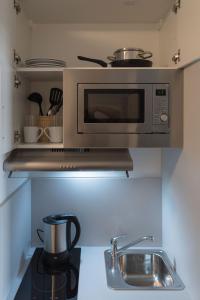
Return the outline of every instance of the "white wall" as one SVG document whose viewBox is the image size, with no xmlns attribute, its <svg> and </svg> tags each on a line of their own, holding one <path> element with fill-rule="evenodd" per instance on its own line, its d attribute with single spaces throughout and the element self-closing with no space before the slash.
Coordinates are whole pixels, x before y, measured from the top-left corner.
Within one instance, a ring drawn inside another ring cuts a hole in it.
<svg viewBox="0 0 200 300">
<path fill-rule="evenodd" d="M 30 246 L 31 228 L 30 230 L 31 216 L 31 191 L 30 182 L 26 183 L 8 198 L 7 201 L 0 205 L 0 273 L 0 300 L 6 300 L 15 282 L 16 277 L 18 276 L 23 266 L 28 249 Z"/>
<path fill-rule="evenodd" d="M 97 65 L 85 62 L 81 62 L 76 59 L 77 55 L 98 58 L 106 60 L 108 55 L 112 55 L 116 49 L 124 47 L 139 47 L 153 52 L 154 55 L 153 60 L 155 65 L 159 65 L 159 33 L 155 26 L 141 24 L 139 25 L 123 24 L 50 24 L 37 24 L 33 25 L 32 42 L 32 57 L 41 57 L 58 58 L 66 60 L 68 67 L 77 66 L 97 66 Z"/>
<path fill-rule="evenodd" d="M 183 280 L 193 300 L 199 300 L 200 252 L 200 236 L 199 232 L 200 224 L 200 201 L 199 197 L 200 191 L 200 179 L 199 175 L 200 165 L 200 128 L 199 119 L 200 101 L 199 97 L 200 75 L 200 63 L 196 63 L 185 70 L 184 81 L 184 146 L 183 151 L 169 150 L 164 151 L 163 156 L 163 168 L 164 172 L 163 177 L 163 244 L 172 258 L 175 257 L 177 262 L 177 269 Z"/>
<path fill-rule="evenodd" d="M 50 214 L 57 213 L 65 213 L 70 212 L 75 214 L 78 218 L 80 222 L 82 230 L 80 242 L 80 245 L 99 246 L 109 246 L 110 238 L 115 235 L 124 234 L 128 234 L 128 241 L 135 239 L 142 235 L 154 234 L 156 239 L 154 245 L 161 246 L 162 232 L 162 214 L 161 181 L 159 178 L 135 179 L 101 179 L 97 178 L 87 179 L 74 179 L 36 179 L 32 180 L 32 235 L 33 245 L 38 244 L 38 239 L 36 233 L 36 228 L 43 228 L 42 218 Z"/>
</svg>

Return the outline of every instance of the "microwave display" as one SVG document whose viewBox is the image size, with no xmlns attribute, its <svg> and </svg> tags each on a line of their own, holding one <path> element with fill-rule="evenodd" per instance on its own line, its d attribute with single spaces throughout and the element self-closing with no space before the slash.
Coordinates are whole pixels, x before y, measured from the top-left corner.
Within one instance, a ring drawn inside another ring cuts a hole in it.
<svg viewBox="0 0 200 300">
<path fill-rule="evenodd" d="M 144 123 L 145 115 L 145 89 L 84 89 L 84 122 L 87 123 Z"/>
</svg>

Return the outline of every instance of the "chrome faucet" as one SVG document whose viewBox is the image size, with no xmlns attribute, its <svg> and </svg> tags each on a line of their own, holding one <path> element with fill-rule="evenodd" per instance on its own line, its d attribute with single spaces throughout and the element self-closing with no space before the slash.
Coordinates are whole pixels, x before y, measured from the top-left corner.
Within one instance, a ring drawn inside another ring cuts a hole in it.
<svg viewBox="0 0 200 300">
<path fill-rule="evenodd" d="M 124 251 L 133 246 L 144 241 L 154 241 L 154 236 L 144 236 L 132 242 L 131 242 L 124 246 L 118 249 L 118 240 L 121 238 L 125 237 L 127 235 L 122 235 L 114 237 L 111 239 L 111 243 L 112 247 L 111 251 L 113 266 L 114 268 L 115 262 L 116 257 L 119 252 Z"/>
</svg>

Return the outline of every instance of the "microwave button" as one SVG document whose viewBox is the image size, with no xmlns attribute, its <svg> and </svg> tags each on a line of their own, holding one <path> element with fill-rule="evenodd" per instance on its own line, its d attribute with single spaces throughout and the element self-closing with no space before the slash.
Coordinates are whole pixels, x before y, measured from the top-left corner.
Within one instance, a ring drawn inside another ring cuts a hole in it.
<svg viewBox="0 0 200 300">
<path fill-rule="evenodd" d="M 167 122 L 168 120 L 168 115 L 164 113 L 160 115 L 160 120 L 163 122 Z"/>
</svg>

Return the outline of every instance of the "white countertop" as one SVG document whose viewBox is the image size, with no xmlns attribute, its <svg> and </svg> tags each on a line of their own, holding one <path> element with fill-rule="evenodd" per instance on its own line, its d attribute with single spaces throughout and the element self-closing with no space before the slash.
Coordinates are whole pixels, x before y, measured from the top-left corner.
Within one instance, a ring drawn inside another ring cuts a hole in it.
<svg viewBox="0 0 200 300">
<path fill-rule="evenodd" d="M 81 263 L 80 268 L 79 283 L 78 300 L 191 300 L 185 288 L 183 291 L 129 291 L 113 290 L 107 287 L 107 286 L 104 257 L 104 252 L 105 248 L 101 247 L 81 247 Z"/>
<path fill-rule="evenodd" d="M 182 291 L 134 291 L 113 290 L 107 287 L 106 275 L 104 257 L 104 251 L 107 249 L 103 247 L 81 247 L 81 259 L 79 279 L 78 300 L 191 300 L 186 289 Z M 26 262 L 23 269 L 16 279 L 6 300 L 13 300 L 32 256 L 36 248 L 31 248 L 28 254 Z"/>
</svg>

